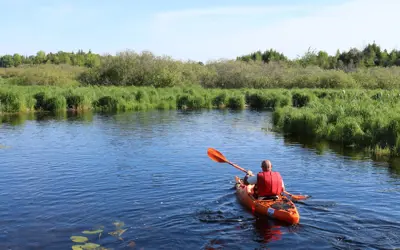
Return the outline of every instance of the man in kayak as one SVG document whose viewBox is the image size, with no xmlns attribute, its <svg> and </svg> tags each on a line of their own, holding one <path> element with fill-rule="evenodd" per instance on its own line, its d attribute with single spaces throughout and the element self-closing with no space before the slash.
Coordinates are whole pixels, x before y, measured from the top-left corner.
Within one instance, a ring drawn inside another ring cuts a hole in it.
<svg viewBox="0 0 400 250">
<path fill-rule="evenodd" d="M 272 163 L 268 160 L 263 160 L 261 166 L 262 172 L 259 172 L 256 176 L 249 170 L 247 175 L 244 178 L 244 184 L 256 184 L 258 199 L 271 199 L 278 198 L 276 197 L 285 191 L 284 183 L 282 178 L 279 172 L 272 172 Z"/>
</svg>

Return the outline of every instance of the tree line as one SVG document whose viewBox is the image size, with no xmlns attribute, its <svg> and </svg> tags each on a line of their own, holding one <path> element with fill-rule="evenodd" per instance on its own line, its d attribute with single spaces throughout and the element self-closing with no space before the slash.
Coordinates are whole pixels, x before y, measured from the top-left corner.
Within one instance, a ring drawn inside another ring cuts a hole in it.
<svg viewBox="0 0 400 250">
<path fill-rule="evenodd" d="M 272 62 L 282 62 L 291 65 L 300 65 L 304 67 L 309 66 L 317 66 L 323 69 L 335 69 L 350 70 L 363 67 L 381 67 L 400 66 L 400 51 L 394 49 L 389 52 L 387 49 L 383 49 L 374 42 L 364 47 L 363 49 L 351 48 L 347 51 L 337 51 L 335 55 L 330 55 L 324 51 L 311 51 L 310 49 L 301 57 L 291 60 L 283 54 L 273 49 L 270 49 L 263 52 L 259 51 L 237 57 L 235 61 L 242 61 L 247 62 L 254 61 L 267 63 Z M 86 52 L 79 50 L 77 53 L 60 51 L 56 53 L 46 53 L 43 51 L 39 51 L 34 55 L 26 56 L 18 54 L 0 56 L 0 67 L 4 68 L 13 67 L 17 67 L 21 65 L 56 64 L 66 64 L 76 66 L 80 66 L 92 68 L 101 64 L 102 60 L 111 56 L 95 54 L 90 51 Z M 199 64 L 204 65 L 200 61 Z"/>
<path fill-rule="evenodd" d="M 3 68 L 17 67 L 23 65 L 30 65 L 53 64 L 65 64 L 69 65 L 86 67 L 91 68 L 100 65 L 102 56 L 98 54 L 93 53 L 89 50 L 87 53 L 82 50 L 78 50 L 76 53 L 72 52 L 66 52 L 60 51 L 56 53 L 46 53 L 42 50 L 33 55 L 26 56 L 16 53 L 12 55 L 6 55 L 0 56 L 0 67 Z"/>
<path fill-rule="evenodd" d="M 297 64 L 305 67 L 308 66 L 318 66 L 323 69 L 347 69 L 349 70 L 364 67 L 381 67 L 400 66 L 400 51 L 394 49 L 389 52 L 387 49 L 383 49 L 374 42 L 374 43 L 366 45 L 362 50 L 356 48 L 352 48 L 347 51 L 337 51 L 335 55 L 330 55 L 324 51 L 312 51 L 309 49 L 302 57 L 290 60 L 283 54 L 275 50 L 271 49 L 264 51 L 258 51 L 245 55 L 236 57 L 236 59 L 242 61 L 261 61 L 267 63 L 274 61 L 285 62 L 293 64 Z"/>
</svg>

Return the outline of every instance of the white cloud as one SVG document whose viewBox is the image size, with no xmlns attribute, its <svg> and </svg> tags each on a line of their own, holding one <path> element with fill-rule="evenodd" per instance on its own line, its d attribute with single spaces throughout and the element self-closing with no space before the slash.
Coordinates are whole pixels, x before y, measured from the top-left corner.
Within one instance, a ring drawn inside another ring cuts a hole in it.
<svg viewBox="0 0 400 250">
<path fill-rule="evenodd" d="M 316 6 L 305 13 L 299 16 L 287 15 L 293 12 L 305 10 L 298 5 L 288 6 L 238 7 L 191 10 L 163 13 L 158 14 L 153 27 L 154 37 L 158 50 L 149 49 L 181 59 L 191 59 L 205 61 L 209 59 L 232 58 L 258 50 L 273 48 L 292 58 L 303 54 L 309 47 L 319 50 L 324 50 L 333 55 L 337 49 L 348 50 L 351 46 L 360 48 L 369 43 L 374 41 L 382 47 L 388 49 L 397 48 L 400 41 L 400 35 L 396 28 L 398 10 L 400 6 L 400 0 L 352 0 L 332 6 Z M 274 19 L 265 18 L 270 14 L 275 14 Z"/>
</svg>

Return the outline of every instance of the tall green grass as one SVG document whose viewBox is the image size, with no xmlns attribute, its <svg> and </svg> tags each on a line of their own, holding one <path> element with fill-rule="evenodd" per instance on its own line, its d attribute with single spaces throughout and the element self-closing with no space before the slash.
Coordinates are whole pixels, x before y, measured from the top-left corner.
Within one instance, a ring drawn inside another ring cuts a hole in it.
<svg viewBox="0 0 400 250">
<path fill-rule="evenodd" d="M 274 109 L 277 107 L 287 106 L 292 104 L 292 95 L 291 91 L 282 89 L 267 89 L 263 90 L 249 89 L 236 89 L 232 90 L 218 89 L 205 89 L 199 86 L 185 87 L 169 87 L 165 88 L 145 87 L 140 87 L 94 86 L 78 87 L 36 86 L 0 85 L 0 112 L 7 113 L 15 113 L 35 111 L 61 111 L 70 110 L 83 111 L 87 110 L 104 111 L 117 111 L 138 110 L 161 109 L 231 109 L 240 110 L 248 107 L 254 109 Z"/>
<path fill-rule="evenodd" d="M 373 91 L 363 90 L 345 90 L 341 91 L 329 90 L 318 91 L 312 90 L 308 90 L 308 95 L 314 95 L 313 99 L 305 105 L 300 107 L 288 106 L 276 108 L 273 117 L 273 122 L 276 128 L 290 135 L 321 139 L 340 143 L 345 146 L 360 148 L 365 148 L 375 154 L 396 155 L 400 155 L 400 90 L 391 91 L 377 90 Z"/>
<path fill-rule="evenodd" d="M 241 90 L 227 91 L 219 89 L 207 90 L 200 87 L 170 87 L 166 88 L 142 87 L 93 86 L 81 87 L 57 87 L 35 86 L 0 85 L 0 112 L 7 113 L 17 113 L 35 111 L 63 111 L 70 110 L 83 111 L 87 110 L 102 111 L 117 111 L 138 110 L 161 109 L 212 109 L 216 108 L 221 109 L 242 109 L 246 108 L 246 94 L 245 90 Z M 267 91 L 263 94 L 268 95 L 272 91 Z"/>
</svg>

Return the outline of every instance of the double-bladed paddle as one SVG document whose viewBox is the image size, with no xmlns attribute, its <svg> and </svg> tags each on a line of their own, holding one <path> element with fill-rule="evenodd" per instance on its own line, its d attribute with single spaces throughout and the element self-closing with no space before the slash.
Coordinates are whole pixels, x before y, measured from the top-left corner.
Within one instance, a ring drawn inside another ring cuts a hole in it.
<svg viewBox="0 0 400 250">
<path fill-rule="evenodd" d="M 227 163 L 240 170 L 248 174 L 248 171 L 233 163 L 226 159 L 226 158 L 222 153 L 217 150 L 213 148 L 208 148 L 207 153 L 210 159 L 211 159 L 216 162 L 223 163 Z M 304 200 L 309 198 L 311 196 L 305 195 L 293 195 L 286 191 L 283 192 L 288 195 L 294 200 Z"/>
</svg>

